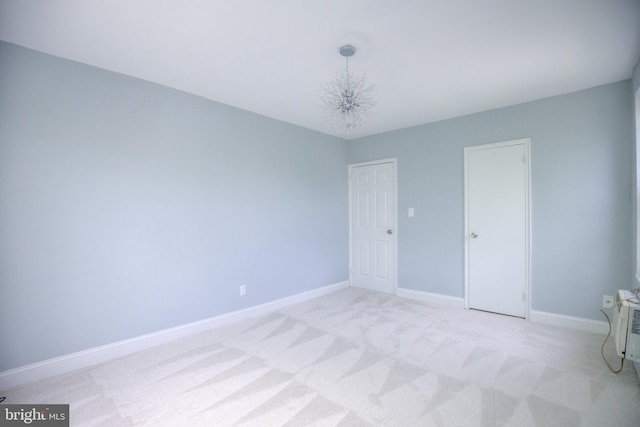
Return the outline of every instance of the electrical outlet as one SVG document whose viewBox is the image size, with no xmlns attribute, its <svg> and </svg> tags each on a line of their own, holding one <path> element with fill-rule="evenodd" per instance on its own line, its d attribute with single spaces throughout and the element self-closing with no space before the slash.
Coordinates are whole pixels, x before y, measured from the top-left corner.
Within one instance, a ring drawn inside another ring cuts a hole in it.
<svg viewBox="0 0 640 427">
<path fill-rule="evenodd" d="M 246 294 L 246 285 L 240 285 L 239 290 L 239 295 L 241 296 L 245 296 Z"/>
<path fill-rule="evenodd" d="M 613 296 L 607 295 L 603 295 L 602 307 L 605 308 L 609 308 L 613 307 L 614 303 L 613 300 L 614 302 Z"/>
</svg>

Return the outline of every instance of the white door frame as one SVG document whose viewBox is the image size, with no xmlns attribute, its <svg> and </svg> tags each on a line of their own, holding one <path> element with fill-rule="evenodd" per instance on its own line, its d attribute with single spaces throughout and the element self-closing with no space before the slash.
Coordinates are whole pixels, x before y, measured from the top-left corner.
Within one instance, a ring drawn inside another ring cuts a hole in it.
<svg viewBox="0 0 640 427">
<path fill-rule="evenodd" d="M 635 117 L 636 139 L 636 146 L 634 163 L 636 176 L 635 190 L 636 194 L 636 252 L 635 256 L 636 268 L 636 287 L 640 281 L 640 87 L 635 94 Z"/>
<path fill-rule="evenodd" d="M 398 223 L 397 206 L 398 194 L 397 190 L 398 186 L 397 179 L 397 158 L 387 158 L 378 160 L 356 163 L 348 165 L 348 185 L 349 189 L 348 193 L 349 209 L 349 285 L 353 287 L 353 261 L 352 257 L 353 253 L 353 230 L 352 217 L 353 213 L 352 198 L 352 188 L 351 181 L 353 168 L 358 167 L 390 163 L 392 164 L 392 170 L 394 181 L 394 185 L 393 190 L 395 194 L 394 201 L 394 205 L 392 208 L 396 214 L 393 226 L 394 233 L 396 233 L 396 243 L 394 248 L 395 250 L 392 255 L 395 259 L 395 269 L 393 277 L 394 285 L 393 294 L 397 294 L 398 284 L 398 255 Z"/>
<path fill-rule="evenodd" d="M 472 151 L 495 148 L 499 148 L 516 145 L 524 145 L 525 155 L 524 163 L 525 163 L 525 242 L 525 319 L 529 319 L 531 310 L 531 252 L 531 229 L 530 220 L 531 198 L 531 141 L 529 137 L 521 139 L 464 147 L 464 215 L 465 277 L 465 297 L 464 299 L 465 309 L 470 309 L 470 303 L 469 299 L 470 291 L 470 278 L 469 274 L 470 250 L 469 209 L 468 178 L 468 153 Z"/>
</svg>

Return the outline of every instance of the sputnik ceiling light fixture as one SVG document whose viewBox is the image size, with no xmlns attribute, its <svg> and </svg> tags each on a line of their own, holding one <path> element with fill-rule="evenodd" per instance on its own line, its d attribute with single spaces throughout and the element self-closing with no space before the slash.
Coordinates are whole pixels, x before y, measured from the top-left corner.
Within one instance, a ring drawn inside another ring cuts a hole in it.
<svg viewBox="0 0 640 427">
<path fill-rule="evenodd" d="M 334 78 L 322 87 L 323 91 L 321 98 L 324 104 L 324 111 L 328 122 L 340 132 L 345 132 L 349 134 L 351 130 L 362 127 L 371 117 L 372 110 L 376 105 L 376 101 L 373 96 L 375 90 L 375 86 L 367 82 L 364 75 L 358 75 L 349 71 L 349 58 L 355 54 L 356 48 L 351 45 L 340 46 L 339 52 L 346 60 L 346 66 L 345 70 L 338 72 Z"/>
</svg>

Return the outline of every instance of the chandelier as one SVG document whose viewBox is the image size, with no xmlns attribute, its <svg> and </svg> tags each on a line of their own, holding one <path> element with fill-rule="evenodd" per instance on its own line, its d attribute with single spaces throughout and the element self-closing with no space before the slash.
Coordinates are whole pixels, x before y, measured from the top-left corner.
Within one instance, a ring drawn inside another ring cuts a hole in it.
<svg viewBox="0 0 640 427">
<path fill-rule="evenodd" d="M 376 101 L 373 96 L 375 85 L 368 84 L 364 75 L 360 76 L 349 71 L 348 59 L 355 54 L 355 47 L 351 45 L 345 45 L 340 48 L 338 53 L 346 59 L 346 67 L 344 71 L 338 72 L 334 78 L 322 87 L 323 92 L 321 98 L 324 104 L 324 112 L 329 123 L 340 132 L 345 131 L 348 135 L 351 130 L 361 127 L 370 119 L 372 109 L 376 106 Z"/>
</svg>

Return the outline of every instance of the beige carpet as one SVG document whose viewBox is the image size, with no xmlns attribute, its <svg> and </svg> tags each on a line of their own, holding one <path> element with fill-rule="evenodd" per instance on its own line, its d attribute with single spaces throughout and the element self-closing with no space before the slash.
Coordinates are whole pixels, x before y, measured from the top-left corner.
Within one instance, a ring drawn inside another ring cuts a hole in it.
<svg viewBox="0 0 640 427">
<path fill-rule="evenodd" d="M 638 378 L 630 362 L 618 376 L 606 369 L 599 352 L 604 336 L 533 324 L 524 320 L 480 312 L 448 308 L 357 289 L 348 289 L 244 322 L 210 331 L 86 369 L 1 392 L 7 403 L 70 403 L 71 425 L 218 426 L 369 426 L 640 426 L 640 401 Z M 618 363 L 609 344 L 607 352 L 614 365 Z"/>
</svg>

